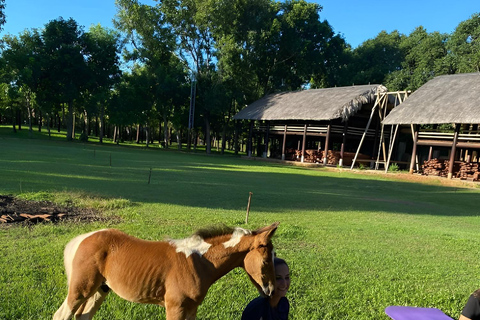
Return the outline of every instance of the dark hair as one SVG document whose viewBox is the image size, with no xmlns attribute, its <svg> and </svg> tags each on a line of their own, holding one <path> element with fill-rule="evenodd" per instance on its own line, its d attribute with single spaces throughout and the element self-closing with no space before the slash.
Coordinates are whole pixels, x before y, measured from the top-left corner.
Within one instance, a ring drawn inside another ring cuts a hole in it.
<svg viewBox="0 0 480 320">
<path fill-rule="evenodd" d="M 283 264 L 287 266 L 288 268 L 288 265 L 285 260 L 281 259 L 282 258 L 275 257 L 274 260 L 274 266 L 276 267 Z"/>
</svg>

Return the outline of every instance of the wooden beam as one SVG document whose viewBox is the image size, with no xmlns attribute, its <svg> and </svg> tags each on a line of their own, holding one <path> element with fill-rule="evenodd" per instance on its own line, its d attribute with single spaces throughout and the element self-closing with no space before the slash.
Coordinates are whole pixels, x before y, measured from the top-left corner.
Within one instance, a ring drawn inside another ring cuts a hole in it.
<svg viewBox="0 0 480 320">
<path fill-rule="evenodd" d="M 450 157 L 449 168 L 448 175 L 448 179 L 451 179 L 453 175 L 453 169 L 455 157 L 456 147 L 458 136 L 460 129 L 460 124 L 455 124 L 455 131 L 452 145 Z"/>
<path fill-rule="evenodd" d="M 388 156 L 385 167 L 385 173 L 386 171 L 387 173 L 391 158 L 391 157 L 393 150 L 393 148 L 397 133 L 399 127 L 398 123 L 395 127 L 395 129 L 393 137 L 390 142 L 389 153 L 388 151 Z M 392 124 L 392 128 L 393 130 L 393 126 Z"/>
<path fill-rule="evenodd" d="M 429 162 L 432 158 L 433 150 L 433 146 L 430 146 L 429 151 L 428 160 Z"/>
<path fill-rule="evenodd" d="M 283 138 L 282 149 L 282 160 L 285 160 L 286 142 L 287 130 L 287 125 L 285 125 Z"/>
<path fill-rule="evenodd" d="M 254 120 L 251 120 L 250 122 L 250 126 L 248 139 L 248 143 L 247 148 L 248 148 L 247 155 L 248 157 L 252 157 L 253 143 L 253 134 Z"/>
<path fill-rule="evenodd" d="M 323 163 L 325 165 L 327 165 L 327 157 L 329 145 L 330 135 L 330 133 L 331 127 L 330 122 L 327 127 L 327 132 L 325 146 L 325 150 L 324 154 Z"/>
<path fill-rule="evenodd" d="M 410 165 L 410 169 L 409 173 L 412 174 L 413 174 L 416 161 L 416 152 L 417 148 L 418 132 L 417 130 L 414 130 L 413 140 L 413 144 L 412 155 Z M 413 129 L 413 124 L 412 126 L 412 131 Z"/>
<path fill-rule="evenodd" d="M 306 123 L 304 126 L 303 140 L 302 143 L 302 149 L 301 160 L 302 164 L 304 162 L 305 150 L 306 141 L 307 131 L 308 126 Z"/>
<path fill-rule="evenodd" d="M 264 138 L 265 139 L 264 143 L 265 142 L 264 154 L 262 156 L 263 158 L 267 158 L 268 156 L 269 137 L 269 135 L 270 121 L 267 121 L 267 126 Z"/>
<path fill-rule="evenodd" d="M 346 143 L 346 139 L 348 124 L 348 120 L 346 120 L 344 124 L 344 127 L 342 135 L 342 142 L 341 146 L 340 155 L 339 166 L 342 167 L 343 167 L 344 149 Z"/>
<path fill-rule="evenodd" d="M 372 118 L 376 108 L 378 105 L 379 98 L 377 96 L 377 98 L 373 107 L 372 108 L 371 114 L 365 129 L 358 147 L 356 153 L 352 162 L 351 169 L 352 171 L 359 153 L 365 137 L 368 131 Z"/>
</svg>

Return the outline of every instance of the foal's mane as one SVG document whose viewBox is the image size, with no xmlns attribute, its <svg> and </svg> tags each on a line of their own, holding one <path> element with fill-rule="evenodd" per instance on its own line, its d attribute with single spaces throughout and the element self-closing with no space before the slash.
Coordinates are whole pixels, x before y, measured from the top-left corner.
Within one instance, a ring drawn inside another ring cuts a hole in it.
<svg viewBox="0 0 480 320">
<path fill-rule="evenodd" d="M 207 239 L 213 238 L 225 235 L 230 235 L 234 232 L 235 228 L 231 227 L 222 224 L 220 225 L 216 225 L 207 227 L 197 230 L 194 234 L 206 240 Z"/>
</svg>

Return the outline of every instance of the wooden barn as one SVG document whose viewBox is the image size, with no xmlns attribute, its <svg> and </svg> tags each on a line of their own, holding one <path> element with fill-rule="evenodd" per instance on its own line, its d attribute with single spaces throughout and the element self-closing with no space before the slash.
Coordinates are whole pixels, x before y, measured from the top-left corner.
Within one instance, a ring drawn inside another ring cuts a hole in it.
<svg viewBox="0 0 480 320">
<path fill-rule="evenodd" d="M 394 106 L 402 102 L 405 98 L 405 92 L 389 93 L 384 86 L 376 84 L 355 86 L 305 90 L 293 92 L 286 92 L 268 95 L 249 105 L 234 116 L 234 120 L 245 120 L 250 122 L 247 145 L 247 155 L 252 156 L 257 156 L 304 162 L 322 163 L 328 165 L 352 166 L 356 163 L 366 163 L 370 166 L 377 166 L 385 163 L 387 157 L 386 144 L 392 140 L 392 132 L 385 129 L 381 122 Z"/>
<path fill-rule="evenodd" d="M 412 94 L 404 103 L 393 110 L 382 123 L 386 125 L 403 126 L 403 132 L 408 131 L 413 141 L 410 165 L 410 172 L 418 171 L 428 175 L 445 176 L 449 178 L 456 177 L 462 179 L 479 180 L 480 134 L 479 128 L 480 120 L 480 73 L 471 73 L 439 76 L 429 81 Z"/>
</svg>

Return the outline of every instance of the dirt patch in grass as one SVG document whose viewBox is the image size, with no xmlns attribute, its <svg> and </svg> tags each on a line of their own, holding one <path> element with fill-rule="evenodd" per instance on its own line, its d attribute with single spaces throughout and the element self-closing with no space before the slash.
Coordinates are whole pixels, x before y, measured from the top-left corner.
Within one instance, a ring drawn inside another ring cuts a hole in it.
<svg viewBox="0 0 480 320">
<path fill-rule="evenodd" d="M 60 206 L 54 203 L 47 201 L 39 201 L 23 200 L 7 195 L 0 195 L 0 225 L 3 225 L 15 223 L 32 224 L 44 222 L 55 222 L 67 220 L 90 222 L 95 221 L 104 221 L 108 219 L 103 216 L 97 211 L 93 209 L 76 207 L 72 205 Z"/>
</svg>

